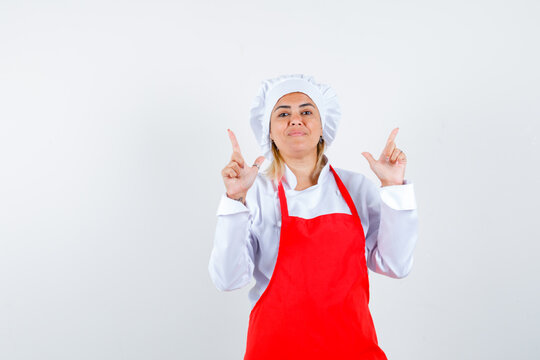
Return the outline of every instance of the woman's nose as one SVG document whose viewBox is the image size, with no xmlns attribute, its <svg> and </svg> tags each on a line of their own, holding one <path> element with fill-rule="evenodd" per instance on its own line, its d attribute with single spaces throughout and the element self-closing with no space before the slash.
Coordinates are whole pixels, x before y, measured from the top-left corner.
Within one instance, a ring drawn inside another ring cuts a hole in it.
<svg viewBox="0 0 540 360">
<path fill-rule="evenodd" d="M 292 114 L 290 119 L 291 119 L 290 125 L 297 125 L 302 123 L 302 117 L 298 114 Z"/>
</svg>

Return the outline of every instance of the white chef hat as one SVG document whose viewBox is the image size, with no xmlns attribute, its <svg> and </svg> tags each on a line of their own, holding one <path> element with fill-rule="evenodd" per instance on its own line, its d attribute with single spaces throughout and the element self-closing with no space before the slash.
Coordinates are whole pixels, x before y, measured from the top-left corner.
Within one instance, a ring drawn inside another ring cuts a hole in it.
<svg viewBox="0 0 540 360">
<path fill-rule="evenodd" d="M 301 74 L 293 74 L 291 75 L 284 75 L 262 81 L 259 91 L 252 104 L 250 112 L 250 123 L 256 138 L 264 153 L 266 159 L 272 160 L 271 141 L 269 132 L 271 112 L 278 100 L 283 96 L 289 93 L 296 92 L 301 92 L 307 95 L 313 100 L 319 111 L 321 118 L 323 137 L 327 145 L 331 144 L 335 137 L 338 126 L 341 116 L 341 112 L 336 93 L 328 85 L 315 82 L 312 76 Z"/>
</svg>

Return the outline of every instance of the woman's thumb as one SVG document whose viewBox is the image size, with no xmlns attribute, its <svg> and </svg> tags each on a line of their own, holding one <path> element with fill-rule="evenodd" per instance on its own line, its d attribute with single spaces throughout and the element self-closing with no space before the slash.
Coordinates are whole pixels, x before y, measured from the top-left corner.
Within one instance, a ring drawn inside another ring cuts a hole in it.
<svg viewBox="0 0 540 360">
<path fill-rule="evenodd" d="M 373 158 L 373 156 L 368 152 L 362 152 L 362 155 L 365 157 L 368 162 L 370 166 L 375 162 L 377 161 Z"/>
</svg>

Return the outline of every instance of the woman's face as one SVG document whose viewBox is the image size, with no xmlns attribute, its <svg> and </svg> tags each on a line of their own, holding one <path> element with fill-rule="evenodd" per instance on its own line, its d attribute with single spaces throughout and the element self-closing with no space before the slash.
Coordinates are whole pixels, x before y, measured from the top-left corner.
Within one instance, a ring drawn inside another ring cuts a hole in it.
<svg viewBox="0 0 540 360">
<path fill-rule="evenodd" d="M 270 122 L 270 137 L 275 143 L 281 154 L 297 157 L 309 155 L 316 151 L 320 136 L 322 136 L 322 126 L 319 112 L 315 104 L 310 97 L 303 93 L 299 92 L 296 92 L 287 94 L 280 98 L 272 110 Z"/>
</svg>

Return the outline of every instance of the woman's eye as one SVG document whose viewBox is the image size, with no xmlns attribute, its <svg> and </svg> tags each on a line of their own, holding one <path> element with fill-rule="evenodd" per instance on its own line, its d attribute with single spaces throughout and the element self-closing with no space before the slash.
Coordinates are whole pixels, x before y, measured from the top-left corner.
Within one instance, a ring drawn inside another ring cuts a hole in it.
<svg viewBox="0 0 540 360">
<path fill-rule="evenodd" d="M 279 117 L 283 117 L 289 115 L 289 113 L 282 113 L 277 116 Z M 305 114 L 310 115 L 313 113 L 310 111 L 305 111 L 301 113 Z"/>
</svg>

